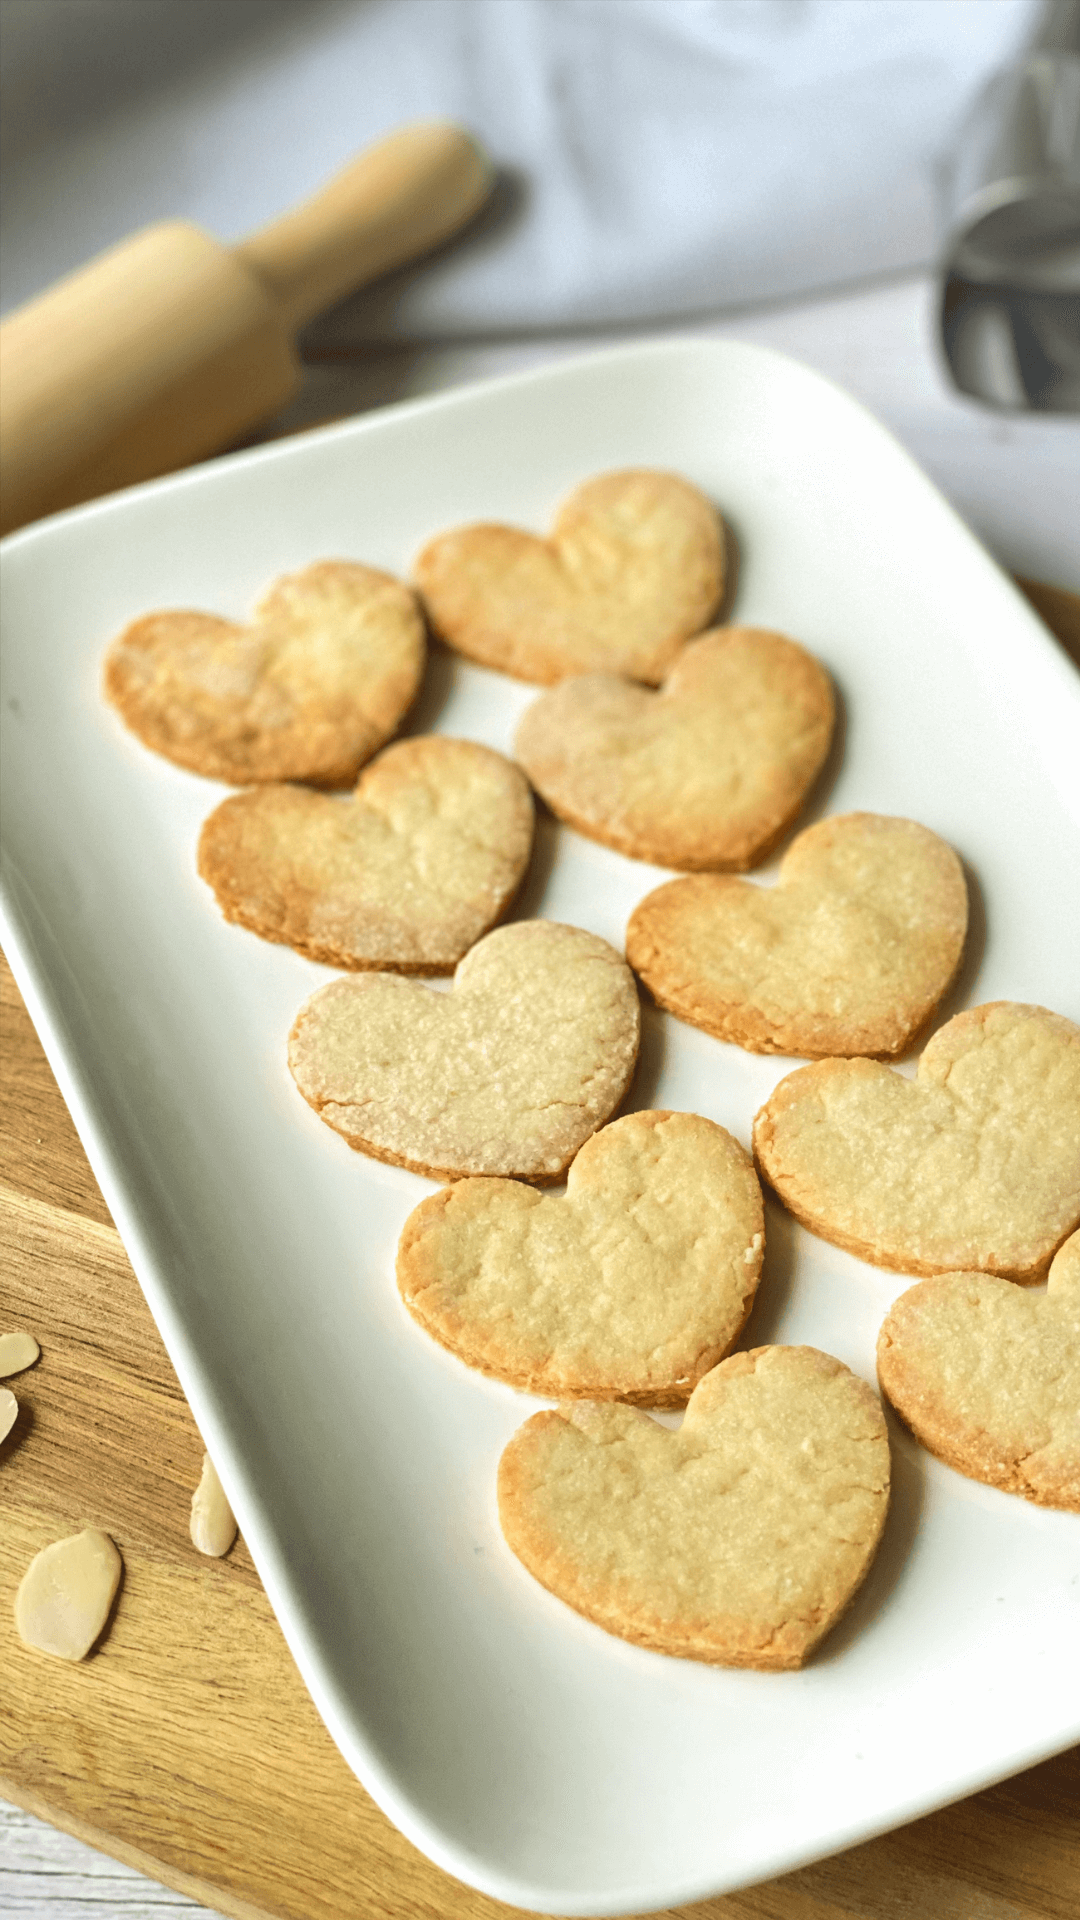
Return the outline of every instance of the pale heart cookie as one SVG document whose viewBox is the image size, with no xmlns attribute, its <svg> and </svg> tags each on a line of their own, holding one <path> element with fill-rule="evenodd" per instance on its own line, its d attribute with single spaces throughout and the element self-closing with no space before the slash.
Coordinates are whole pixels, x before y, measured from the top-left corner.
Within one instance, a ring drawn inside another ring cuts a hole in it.
<svg viewBox="0 0 1080 1920">
<path fill-rule="evenodd" d="M 941 839 L 915 822 L 862 813 L 826 819 L 801 833 L 783 857 L 777 886 L 768 889 L 724 875 L 696 875 L 667 883 L 646 897 L 630 917 L 626 939 L 627 959 L 660 1005 L 688 1022 L 751 1051 L 815 1056 L 898 1053 L 904 1048 L 945 992 L 960 962 L 967 926 L 967 894 L 961 861 Z"/>
<path fill-rule="evenodd" d="M 890 1486 L 890 1454 L 884 1418 L 875 1393 L 834 1358 L 807 1347 L 763 1347 L 722 1361 L 696 1388 L 678 1433 L 625 1405 L 576 1403 L 533 1416 L 506 1446 L 497 1474 L 500 1521 L 509 1546 L 543 1586 L 607 1631 L 657 1651 L 723 1665 L 776 1670 L 799 1668 L 848 1605 L 870 1567 L 885 1521 Z"/>
<path fill-rule="evenodd" d="M 640 1010 L 633 977 L 619 954 L 602 939 L 575 927 L 530 920 L 495 930 L 461 960 L 449 994 L 388 974 L 350 975 L 323 988 L 303 1006 L 289 1037 L 289 1065 L 300 1091 L 324 1121 L 361 1152 L 442 1180 L 484 1174 L 548 1181 L 558 1178 L 586 1140 L 616 1107 L 631 1080 L 639 1044 Z"/>
<path fill-rule="evenodd" d="M 644 1112 L 617 1119 L 586 1143 L 570 1168 L 565 1198 L 506 1180 L 474 1179 L 459 1182 L 424 1201 L 407 1220 L 398 1248 L 397 1279 L 406 1306 L 423 1328 L 466 1363 L 528 1391 L 554 1397 L 618 1398 L 656 1406 L 683 1405 L 698 1381 L 732 1347 L 751 1309 L 763 1259 L 764 1225 L 760 1188 L 748 1154 L 728 1132 L 706 1119 L 689 1113 Z"/>
<path fill-rule="evenodd" d="M 659 682 L 686 640 L 706 627 L 721 602 L 725 579 L 725 532 L 719 513 L 701 492 L 675 475 L 643 469 L 604 474 L 577 488 L 562 505 L 549 540 L 504 525 L 475 525 L 442 534 L 422 549 L 413 573 L 434 632 L 467 657 L 526 680 L 546 684 L 596 669 L 607 669 L 652 683 Z"/>
<path fill-rule="evenodd" d="M 350 785 L 362 764 L 390 738 L 417 693 L 424 667 L 426 647 L 423 619 L 413 594 L 392 576 L 350 562 L 325 561 L 278 580 L 261 601 L 248 627 L 198 611 L 164 611 L 144 616 L 128 626 L 108 648 L 104 677 L 105 694 L 144 744 L 191 771 L 234 784 L 300 779 L 328 789 Z"/>
<path fill-rule="evenodd" d="M 322 962 L 341 967 L 446 973 L 504 915 L 518 889 L 531 856 L 533 803 L 525 777 L 505 756 L 478 744 L 429 736 L 394 743 L 364 770 L 352 801 L 339 800 L 299 786 L 265 785 L 228 798 L 206 821 L 199 840 L 198 871 L 213 888 L 225 917 Z"/>
<path fill-rule="evenodd" d="M 958 1273 L 921 1281 L 895 1301 L 881 1329 L 877 1351 L 880 1386 L 906 1424 L 929 1451 L 963 1474 L 1047 1506 L 1080 1512 L 1080 1234 L 1074 1234 L 1053 1259 L 1046 1294 L 1025 1292 L 1008 1281 L 978 1273 Z"/>
<path fill-rule="evenodd" d="M 918 1275 L 978 1270 L 1025 1282 L 1042 1278 L 1057 1247 L 1080 1221 L 1080 1027 L 1040 1007 L 998 1002 L 963 1012 L 932 1035 L 913 1082 L 891 1068 L 865 1059 L 819 1061 L 782 1079 L 754 1122 L 754 1148 L 760 1170 L 793 1214 L 811 1231 L 875 1264 Z"/>
<path fill-rule="evenodd" d="M 652 692 L 611 674 L 591 674 L 565 683 L 533 703 L 519 723 L 514 752 L 534 786 L 558 817 L 581 832 L 634 858 L 681 869 L 746 868 L 760 860 L 796 816 L 828 753 L 836 715 L 831 683 L 822 665 L 800 646 L 776 633 L 750 628 L 720 628 L 687 645 L 660 692 Z"/>
</svg>

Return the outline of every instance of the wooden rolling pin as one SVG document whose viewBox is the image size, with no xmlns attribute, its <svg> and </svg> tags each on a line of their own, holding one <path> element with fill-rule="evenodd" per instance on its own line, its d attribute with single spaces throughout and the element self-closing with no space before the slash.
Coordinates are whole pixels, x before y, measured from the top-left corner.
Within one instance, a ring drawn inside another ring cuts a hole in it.
<svg viewBox="0 0 1080 1920">
<path fill-rule="evenodd" d="M 0 532 L 128 484 L 168 472 L 219 450 L 287 403 L 300 378 L 293 338 L 303 324 L 338 298 L 445 241 L 475 213 L 488 195 L 494 175 L 487 157 L 464 131 L 446 122 L 407 126 L 363 153 L 310 200 L 230 250 L 185 221 L 156 224 L 107 252 L 15 313 L 0 328 Z"/>
</svg>

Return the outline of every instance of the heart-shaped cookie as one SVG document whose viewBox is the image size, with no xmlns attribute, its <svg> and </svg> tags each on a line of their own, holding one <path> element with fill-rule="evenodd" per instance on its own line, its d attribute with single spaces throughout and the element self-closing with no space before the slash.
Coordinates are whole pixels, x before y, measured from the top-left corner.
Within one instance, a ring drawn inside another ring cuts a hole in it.
<svg viewBox="0 0 1080 1920">
<path fill-rule="evenodd" d="M 877 1348 L 879 1383 L 903 1420 L 927 1449 L 963 1474 L 1047 1506 L 1080 1512 L 1080 1234 L 1074 1234 L 1054 1257 L 1045 1294 L 1020 1289 L 1008 1281 L 979 1273 L 956 1273 L 921 1281 L 895 1301 L 882 1327 Z"/>
<path fill-rule="evenodd" d="M 725 533 L 719 514 L 703 493 L 678 476 L 644 469 L 602 474 L 579 487 L 563 502 L 549 540 L 502 524 L 480 524 L 447 532 L 430 541 L 417 558 L 413 572 L 434 632 L 467 657 L 525 680 L 548 684 L 595 669 L 607 669 L 652 683 L 660 681 L 687 638 L 703 630 L 720 605 L 725 581 Z"/>
<path fill-rule="evenodd" d="M 575 1403 L 533 1416 L 510 1441 L 499 1462 L 498 1493 L 501 1526 L 511 1548 L 543 1586 L 607 1631 L 661 1652 L 723 1665 L 779 1670 L 800 1667 L 849 1603 L 869 1569 L 884 1525 L 890 1485 L 890 1453 L 882 1409 L 872 1390 L 835 1359 L 809 1347 L 764 1347 L 723 1360 L 696 1387 L 678 1433 L 624 1404 Z"/>
<path fill-rule="evenodd" d="M 198 872 L 213 888 L 226 919 L 239 923 L 268 939 L 290 945 L 315 960 L 346 968 L 384 968 L 407 972 L 447 972 L 506 912 L 524 876 L 532 846 L 533 806 L 528 784 L 519 769 L 501 754 L 472 742 L 426 736 L 394 743 L 364 770 L 351 802 L 297 786 L 264 785 L 230 797 L 205 821 L 198 845 Z"/>
<path fill-rule="evenodd" d="M 665 883 L 637 905 L 626 930 L 627 959 L 661 1006 L 717 1037 L 756 1052 L 816 1055 L 897 1054 L 923 1024 L 946 990 L 960 961 L 967 927 L 967 895 L 962 866 L 952 849 L 929 830 L 911 821 L 858 813 L 825 819 L 795 838 L 780 865 L 778 885 L 769 889 L 732 877 L 705 873 Z"/>
<path fill-rule="evenodd" d="M 418 690 L 425 659 L 424 623 L 414 595 L 392 576 L 349 562 L 325 560 L 274 582 L 247 627 L 202 612 L 168 611 L 149 614 L 130 624 L 108 648 L 104 673 L 105 694 L 144 744 L 191 771 L 238 785 L 267 781 L 303 780 L 327 789 L 350 785 L 362 764 L 392 735 Z"/>
<path fill-rule="evenodd" d="M 460 961 L 449 994 L 388 974 L 352 975 L 321 988 L 301 1009 L 289 1038 L 289 1066 L 300 1091 L 324 1121 L 360 1151 L 440 1180 L 482 1173 L 548 1181 L 560 1176 L 584 1142 L 616 1107 L 631 1080 L 639 1044 L 640 1010 L 632 973 L 609 943 L 579 928 L 532 920 L 494 930 Z"/>
<path fill-rule="evenodd" d="M 423 1328 L 466 1363 L 528 1391 L 555 1397 L 617 1398 L 653 1406 L 683 1405 L 700 1378 L 732 1347 L 750 1311 L 763 1259 L 764 1225 L 760 1189 L 748 1154 L 728 1132 L 705 1118 L 686 1113 L 640 1112 L 618 1119 L 585 1143 L 570 1169 L 565 1197 L 506 1180 L 464 1179 L 428 1198 L 409 1216 L 399 1242 L 396 1278 L 405 1304 Z"/>
<path fill-rule="evenodd" d="M 1080 1027 L 1043 1008 L 1000 1001 L 963 1012 L 933 1035 L 920 1059 L 915 1081 L 867 1059 L 826 1060 L 798 1069 L 780 1082 L 754 1122 L 754 1148 L 760 1170 L 795 1216 L 813 1232 L 877 1265 L 920 1275 L 977 1270 L 1024 1282 L 1042 1278 L 1056 1248 L 1080 1221 Z"/>
<path fill-rule="evenodd" d="M 519 723 L 514 752 L 534 786 L 558 817 L 579 831 L 634 858 L 682 869 L 746 868 L 760 860 L 795 818 L 828 753 L 835 717 L 832 683 L 821 664 L 796 643 L 770 631 L 732 627 L 713 630 L 687 645 L 658 694 L 611 674 L 591 674 L 565 683 L 534 702 Z"/>
</svg>

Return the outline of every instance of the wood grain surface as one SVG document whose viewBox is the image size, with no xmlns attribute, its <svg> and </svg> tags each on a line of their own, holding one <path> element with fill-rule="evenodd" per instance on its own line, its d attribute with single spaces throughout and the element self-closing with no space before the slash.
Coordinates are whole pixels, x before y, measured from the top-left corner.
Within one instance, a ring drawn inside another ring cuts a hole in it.
<svg viewBox="0 0 1080 1920">
<path fill-rule="evenodd" d="M 489 1920 L 510 1910 L 448 1878 L 416 1852 L 377 1809 L 340 1758 L 305 1692 L 242 1542 L 220 1563 L 199 1557 L 188 1542 L 189 1503 L 202 1464 L 200 1438 L 6 964 L 0 975 L 5 1097 L 0 1146 L 1 1322 L 33 1330 L 43 1350 L 37 1366 L 12 1381 L 21 1414 L 0 1455 L 0 1794 L 220 1912 L 250 1920 L 337 1920 L 370 1912 L 394 1920 Z M 678 1911 L 712 1920 L 1074 1920 L 1080 1895 L 1080 1748 L 958 1805 L 833 1859 L 749 1890 Z M 98 1649 L 79 1667 L 29 1652 L 17 1640 L 11 1610 L 24 1566 L 44 1543 L 90 1523 L 109 1531 L 122 1551 L 126 1570 L 117 1605 Z"/>
</svg>

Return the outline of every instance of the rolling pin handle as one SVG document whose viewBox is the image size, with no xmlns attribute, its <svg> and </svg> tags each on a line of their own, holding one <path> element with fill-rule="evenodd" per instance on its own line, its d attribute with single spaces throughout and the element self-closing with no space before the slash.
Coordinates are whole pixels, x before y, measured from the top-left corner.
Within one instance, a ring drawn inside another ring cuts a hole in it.
<svg viewBox="0 0 1080 1920">
<path fill-rule="evenodd" d="M 495 171 L 480 146 L 462 129 L 445 121 L 405 126 L 362 154 L 309 200 L 235 246 L 234 255 L 265 287 L 289 330 L 296 329 L 349 292 L 445 241 L 476 213 L 491 191 Z"/>
</svg>

